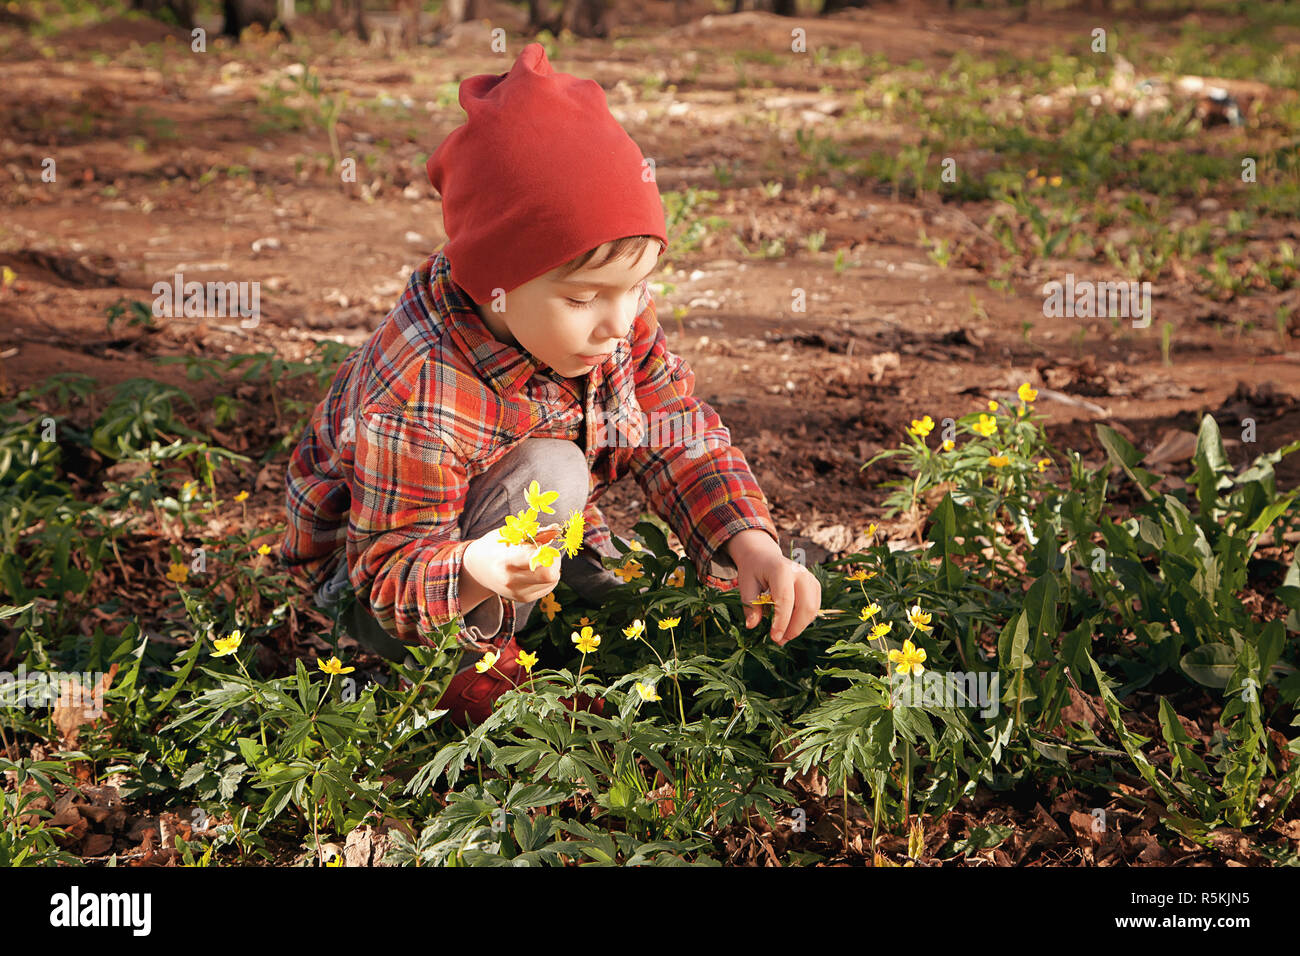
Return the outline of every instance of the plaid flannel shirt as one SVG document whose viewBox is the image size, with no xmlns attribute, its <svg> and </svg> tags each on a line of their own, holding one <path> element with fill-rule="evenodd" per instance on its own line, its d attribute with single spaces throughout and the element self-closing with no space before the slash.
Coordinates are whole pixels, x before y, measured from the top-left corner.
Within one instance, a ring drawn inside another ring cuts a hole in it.
<svg viewBox="0 0 1300 956">
<path fill-rule="evenodd" d="M 634 325 L 610 360 L 578 379 L 561 376 L 518 347 L 495 340 L 465 293 L 451 281 L 447 257 L 439 251 L 413 273 L 402 298 L 365 344 L 345 359 L 292 456 L 286 479 L 288 524 L 281 561 L 304 572 L 319 587 L 345 555 L 351 584 L 386 631 L 408 644 L 420 642 L 436 628 L 462 617 L 457 588 L 465 549 L 459 526 L 469 483 L 527 437 L 566 438 L 584 447 L 591 476 L 583 543 L 601 553 L 616 554 L 609 528 L 595 503 L 609 485 L 630 470 L 650 506 L 680 538 L 704 583 L 723 589 L 733 584 L 710 573 L 711 562 L 734 569 L 722 545 L 743 528 L 762 528 L 780 543 L 765 497 L 713 408 L 692 395 L 695 375 L 685 361 L 669 351 L 646 283 Z M 514 602 L 502 600 L 501 635 L 514 632 Z"/>
</svg>

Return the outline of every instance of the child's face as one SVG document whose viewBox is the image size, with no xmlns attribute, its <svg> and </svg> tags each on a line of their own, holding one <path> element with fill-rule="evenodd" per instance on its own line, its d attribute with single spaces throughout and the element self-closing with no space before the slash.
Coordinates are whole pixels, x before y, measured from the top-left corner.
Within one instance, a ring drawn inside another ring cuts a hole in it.
<svg viewBox="0 0 1300 956">
<path fill-rule="evenodd" d="M 619 258 L 597 268 L 585 267 L 561 279 L 556 270 L 535 278 L 503 296 L 504 311 L 493 311 L 491 302 L 475 306 L 496 340 L 520 347 L 564 377 L 580 377 L 608 358 L 620 341 L 628 336 L 635 318 L 643 281 L 652 273 L 659 256 L 659 243 L 649 242 L 639 257 Z"/>
</svg>

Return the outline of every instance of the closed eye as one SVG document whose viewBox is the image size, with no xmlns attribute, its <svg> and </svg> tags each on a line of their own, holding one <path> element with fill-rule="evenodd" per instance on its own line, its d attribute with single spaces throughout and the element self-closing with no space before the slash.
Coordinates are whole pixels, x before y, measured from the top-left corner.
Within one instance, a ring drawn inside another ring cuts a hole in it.
<svg viewBox="0 0 1300 956">
<path fill-rule="evenodd" d="M 581 309 L 589 308 L 594 302 L 596 297 L 586 300 L 581 300 L 566 296 L 565 300 L 572 308 Z M 648 280 L 643 280 L 629 289 L 628 292 L 640 294 L 648 283 Z"/>
</svg>

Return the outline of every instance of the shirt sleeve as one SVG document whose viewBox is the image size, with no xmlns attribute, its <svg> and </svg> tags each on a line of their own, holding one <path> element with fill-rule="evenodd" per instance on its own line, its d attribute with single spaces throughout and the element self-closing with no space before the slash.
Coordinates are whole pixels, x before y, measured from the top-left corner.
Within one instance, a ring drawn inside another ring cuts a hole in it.
<svg viewBox="0 0 1300 956">
<path fill-rule="evenodd" d="M 721 547 L 735 534 L 750 527 L 766 530 L 779 545 L 779 537 L 766 500 L 741 451 L 731 445 L 729 432 L 711 406 L 693 395 L 694 375 L 686 361 L 669 350 L 652 301 L 636 320 L 632 355 L 636 398 L 649 423 L 648 441 L 631 449 L 631 470 L 653 510 L 663 518 L 678 536 L 696 567 L 700 580 L 714 587 L 726 584 L 709 570 L 713 561 L 726 570 L 736 568 Z"/>
<path fill-rule="evenodd" d="M 370 611 L 384 629 L 405 643 L 430 643 L 432 631 L 462 616 L 458 587 L 464 552 L 470 542 L 461 538 L 459 523 L 468 491 L 468 480 L 463 461 L 440 431 L 412 418 L 383 410 L 367 412 L 357 426 L 348 544 L 352 583 L 360 595 L 368 585 Z M 481 627 L 486 637 L 513 632 L 514 604 L 494 595 L 470 612 L 469 621 Z"/>
</svg>

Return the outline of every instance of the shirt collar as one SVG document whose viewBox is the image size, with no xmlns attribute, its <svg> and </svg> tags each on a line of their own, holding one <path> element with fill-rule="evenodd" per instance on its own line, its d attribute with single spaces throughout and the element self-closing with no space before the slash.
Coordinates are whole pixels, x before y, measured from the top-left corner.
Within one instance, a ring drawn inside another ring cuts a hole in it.
<svg viewBox="0 0 1300 956">
<path fill-rule="evenodd" d="M 430 270 L 430 285 L 433 303 L 453 340 L 482 380 L 502 395 L 512 394 L 539 370 L 541 364 L 524 349 L 497 340 L 476 311 L 470 296 L 450 279 L 450 263 L 445 254 L 439 252 Z"/>
</svg>

